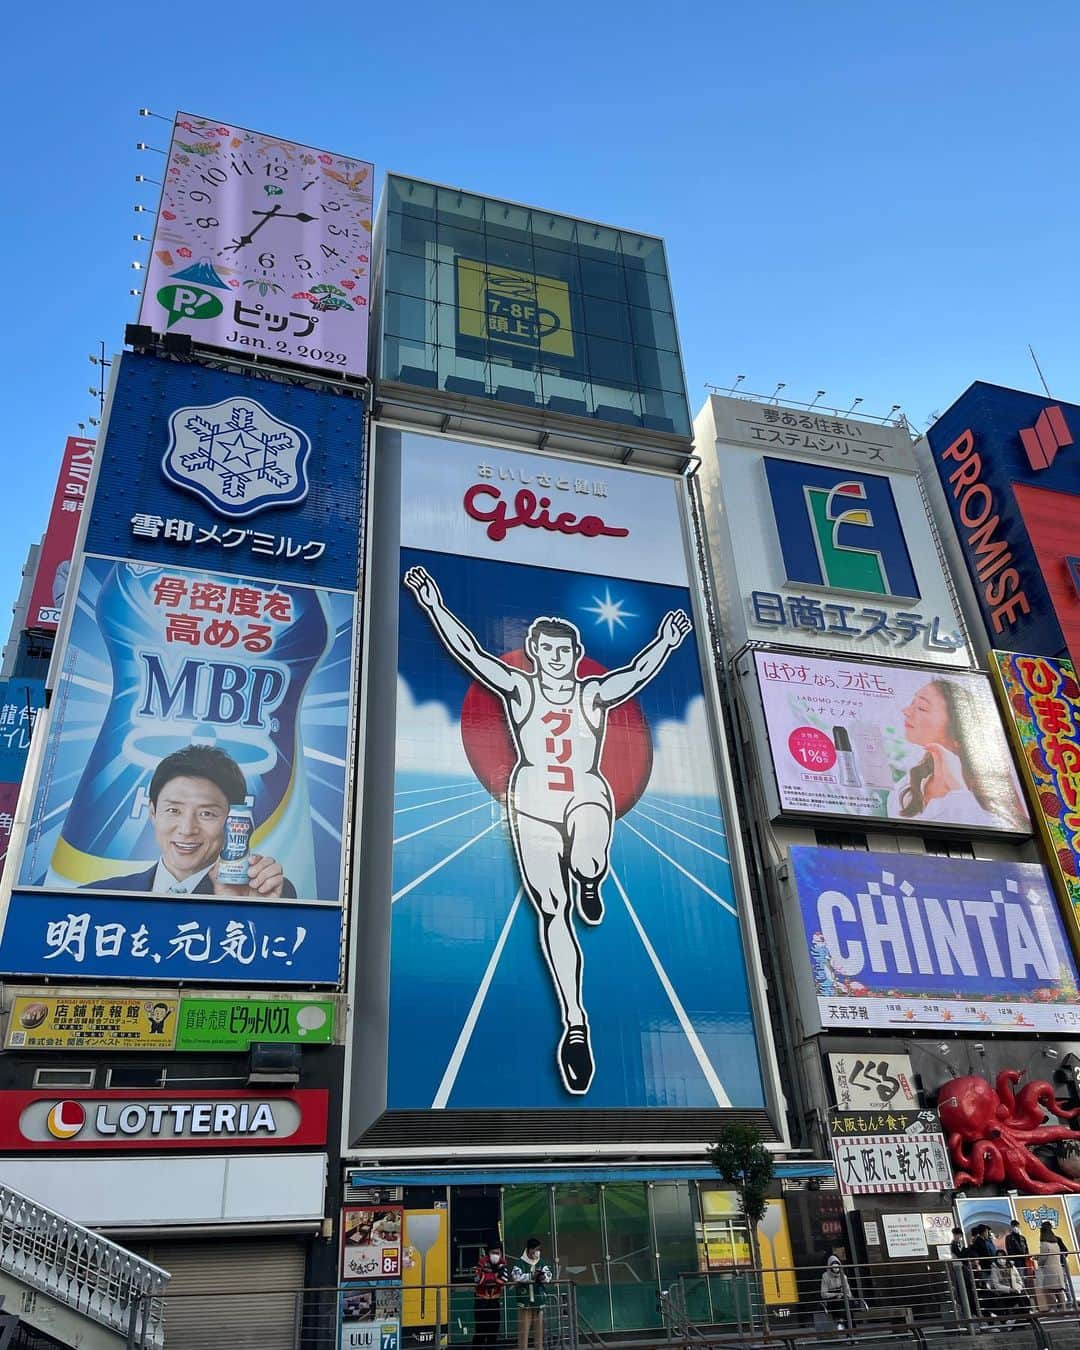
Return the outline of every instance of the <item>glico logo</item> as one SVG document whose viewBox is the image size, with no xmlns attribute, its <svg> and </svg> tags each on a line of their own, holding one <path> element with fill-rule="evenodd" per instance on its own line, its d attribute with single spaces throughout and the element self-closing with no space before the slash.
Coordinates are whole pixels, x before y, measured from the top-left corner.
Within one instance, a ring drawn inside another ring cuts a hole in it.
<svg viewBox="0 0 1080 1350">
<path fill-rule="evenodd" d="M 918 600 L 920 594 L 888 477 L 766 457 L 764 463 L 788 583 L 850 592 Z"/>
<path fill-rule="evenodd" d="M 50 1135 L 59 1140 L 70 1140 L 80 1133 L 86 1122 L 86 1112 L 81 1104 L 74 1101 L 67 1100 L 59 1102 L 49 1110 L 46 1121 L 47 1128 Z"/>
</svg>

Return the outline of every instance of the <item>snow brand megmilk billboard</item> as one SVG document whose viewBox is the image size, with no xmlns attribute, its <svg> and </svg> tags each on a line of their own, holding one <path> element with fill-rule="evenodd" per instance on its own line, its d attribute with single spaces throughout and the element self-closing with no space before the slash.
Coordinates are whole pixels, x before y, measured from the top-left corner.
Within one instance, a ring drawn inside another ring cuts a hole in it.
<svg viewBox="0 0 1080 1350">
<path fill-rule="evenodd" d="M 810 999 L 803 1016 L 825 1027 L 924 1028 L 1011 1031 L 1063 1031 L 1072 1027 L 1077 997 L 1077 972 L 1047 873 L 1037 864 L 844 851 L 803 846 L 791 848 L 791 865 L 809 953 Z M 806 971 L 805 957 L 796 966 Z"/>
<path fill-rule="evenodd" d="M 402 433 L 400 582 L 388 1107 L 393 1108 L 762 1107 L 765 1094 L 751 1005 L 754 959 L 732 866 L 717 751 L 702 679 L 679 496 L 682 482 L 644 473 Z"/>
<path fill-rule="evenodd" d="M 6 916 L 0 963 L 6 971 L 70 977 L 336 983 L 338 977 L 353 695 L 364 403 L 346 391 L 318 392 L 202 367 L 125 354 L 111 392 L 86 534 L 56 661 L 59 673 L 38 765 L 32 809 L 18 839 L 18 877 Z"/>
</svg>

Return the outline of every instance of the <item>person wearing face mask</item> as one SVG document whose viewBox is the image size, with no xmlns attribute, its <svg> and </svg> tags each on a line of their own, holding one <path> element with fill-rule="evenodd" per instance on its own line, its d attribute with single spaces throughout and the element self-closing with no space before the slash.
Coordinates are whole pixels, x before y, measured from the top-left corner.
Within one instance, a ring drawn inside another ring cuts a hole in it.
<svg viewBox="0 0 1080 1350">
<path fill-rule="evenodd" d="M 489 1243 L 476 1266 L 474 1285 L 474 1310 L 475 1330 L 472 1344 L 476 1347 L 493 1347 L 498 1336 L 503 1290 L 511 1278 L 509 1268 L 504 1259 L 502 1247 L 500 1243 Z"/>
<path fill-rule="evenodd" d="M 936 677 L 919 688 L 903 711 L 904 738 L 926 752 L 890 792 L 887 809 L 888 817 L 1021 830 L 1027 826 L 1024 811 L 1007 767 L 996 773 L 987 773 L 980 765 L 984 711 L 968 689 L 958 681 Z"/>
</svg>

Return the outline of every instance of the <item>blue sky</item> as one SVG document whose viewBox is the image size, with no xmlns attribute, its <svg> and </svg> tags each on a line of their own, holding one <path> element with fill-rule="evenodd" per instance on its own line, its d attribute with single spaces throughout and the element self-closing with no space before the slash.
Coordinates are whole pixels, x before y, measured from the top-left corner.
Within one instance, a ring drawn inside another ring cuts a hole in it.
<svg viewBox="0 0 1080 1350">
<path fill-rule="evenodd" d="M 171 118 L 176 106 L 374 160 L 378 166 L 666 236 L 692 408 L 703 400 L 706 380 L 727 386 L 742 372 L 746 389 L 810 400 L 822 388 L 826 404 L 883 413 L 898 402 L 920 428 L 976 378 L 1037 388 L 1026 344 L 1033 343 L 1055 396 L 1076 398 L 1077 337 L 1069 299 L 1076 285 L 1075 60 L 1080 11 L 1062 2 L 1019 8 L 1002 0 L 911 0 L 896 7 L 836 0 L 768 0 L 753 6 L 594 0 L 527 5 L 413 3 L 366 9 L 344 4 L 182 7 L 119 3 L 97 9 L 62 0 L 57 6 L 18 6 L 5 22 L 4 142 L 7 159 L 0 218 L 8 302 L 1 336 L 9 445 L 0 511 L 0 604 L 6 617 L 26 549 L 44 527 L 64 437 L 96 410 L 88 355 L 102 337 L 115 350 L 134 314 L 132 259 L 146 256 L 130 238 L 142 222 L 132 204 L 156 205 L 156 188 L 133 182 L 135 172 L 158 177 L 163 157 L 134 151 L 138 139 L 166 148 L 167 123 L 135 115 L 144 104 Z"/>
</svg>

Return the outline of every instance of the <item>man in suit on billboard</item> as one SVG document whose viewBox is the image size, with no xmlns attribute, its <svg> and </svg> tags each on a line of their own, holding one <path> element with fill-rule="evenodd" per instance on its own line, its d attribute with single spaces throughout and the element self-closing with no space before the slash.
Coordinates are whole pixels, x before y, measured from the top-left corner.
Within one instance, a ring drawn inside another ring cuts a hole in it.
<svg viewBox="0 0 1080 1350">
<path fill-rule="evenodd" d="M 607 872 L 614 819 L 614 799 L 600 764 L 609 710 L 635 697 L 654 678 L 691 629 L 690 619 L 680 610 L 666 614 L 654 639 L 622 668 L 598 676 L 578 677 L 578 667 L 585 651 L 576 625 L 562 618 L 538 617 L 530 625 L 523 645 L 534 671 L 518 670 L 482 648 L 476 638 L 446 606 L 435 581 L 423 567 L 415 566 L 404 577 L 448 652 L 479 682 L 501 698 L 517 757 L 505 794 L 508 822 L 523 883 L 540 918 L 541 947 L 559 1002 L 564 1029 L 555 1060 L 568 1093 L 586 1094 L 594 1073 L 588 1018 L 582 1003 L 582 954 L 573 922 L 574 896 L 579 916 L 588 925 L 600 924 L 604 913 L 601 885 Z"/>
<path fill-rule="evenodd" d="M 248 787 L 238 764 L 224 751 L 216 747 L 189 745 L 161 760 L 151 779 L 149 816 L 161 857 L 147 869 L 86 884 L 82 889 L 197 895 L 229 895 L 268 899 L 296 899 L 296 891 L 275 859 L 254 853 L 250 855 L 248 886 L 225 885 L 217 880 L 217 861 L 224 843 L 225 826 L 231 805 L 245 803 Z"/>
</svg>

